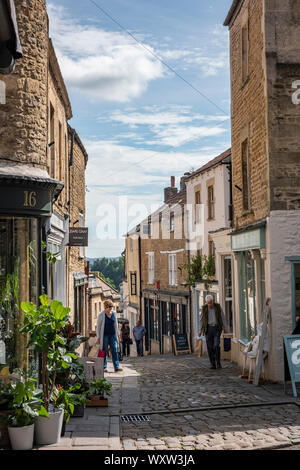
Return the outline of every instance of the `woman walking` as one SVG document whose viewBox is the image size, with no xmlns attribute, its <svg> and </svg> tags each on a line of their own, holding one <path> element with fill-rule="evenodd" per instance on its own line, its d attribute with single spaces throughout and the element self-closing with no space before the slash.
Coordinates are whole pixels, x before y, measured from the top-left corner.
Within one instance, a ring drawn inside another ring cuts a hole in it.
<svg viewBox="0 0 300 470">
<path fill-rule="evenodd" d="M 122 371 L 122 368 L 119 367 L 119 357 L 118 353 L 119 349 L 119 342 L 118 325 L 117 320 L 113 311 L 113 302 L 107 299 L 104 303 L 104 311 L 100 312 L 98 316 L 97 323 L 96 331 L 97 335 L 97 344 L 99 344 L 99 351 L 104 350 L 104 371 L 107 372 L 107 366 L 108 346 L 110 346 L 111 354 L 115 372 Z"/>
<path fill-rule="evenodd" d="M 131 345 L 130 338 L 130 330 L 129 325 L 128 323 L 124 323 L 122 326 L 121 331 L 121 339 L 123 351 L 123 356 L 130 356 L 130 343 Z"/>
</svg>

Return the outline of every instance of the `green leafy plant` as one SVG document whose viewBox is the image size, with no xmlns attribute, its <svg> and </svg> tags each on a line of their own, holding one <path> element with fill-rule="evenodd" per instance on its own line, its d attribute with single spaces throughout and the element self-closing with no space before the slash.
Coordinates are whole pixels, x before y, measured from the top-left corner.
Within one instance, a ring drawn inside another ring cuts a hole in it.
<svg viewBox="0 0 300 470">
<path fill-rule="evenodd" d="M 214 257 L 210 256 L 202 255 L 198 255 L 193 257 L 190 262 L 182 266 L 187 272 L 188 276 L 186 280 L 188 285 L 193 285 L 197 282 L 205 282 L 205 284 L 209 284 L 213 279 L 215 275 L 215 264 Z"/>
<path fill-rule="evenodd" d="M 63 306 L 61 302 L 55 300 L 51 302 L 46 294 L 39 297 L 41 305 L 37 306 L 28 302 L 22 302 L 21 307 L 24 312 L 24 325 L 20 331 L 28 335 L 29 339 L 27 347 L 32 346 L 42 355 L 42 375 L 43 401 L 45 409 L 49 412 L 49 406 L 56 381 L 56 375 L 59 368 L 68 369 L 72 363 L 73 359 L 77 359 L 76 355 L 67 351 L 66 346 L 66 340 L 61 334 L 61 329 L 68 324 L 69 320 L 68 316 L 70 309 Z"/>
<path fill-rule="evenodd" d="M 51 264 L 55 264 L 57 262 L 59 255 L 60 257 L 60 252 L 55 253 L 53 254 L 49 251 L 47 249 L 47 243 L 43 241 L 42 240 L 41 246 L 42 244 L 42 252 L 44 252 L 46 256 L 47 261 Z"/>
<path fill-rule="evenodd" d="M 112 384 L 105 379 L 102 378 L 97 380 L 90 383 L 90 391 L 92 395 L 97 395 L 102 399 L 103 399 L 105 395 L 111 396 L 112 394 L 111 387 L 112 389 Z"/>
<path fill-rule="evenodd" d="M 20 381 L 16 384 L 12 383 L 9 384 L 7 390 L 9 396 L 9 400 L 7 404 L 8 408 L 11 412 L 8 417 L 8 424 L 13 427 L 24 427 L 33 424 L 36 416 L 48 416 L 46 409 L 40 404 L 41 400 L 36 396 L 35 383 L 35 379 L 29 379 L 24 382 Z"/>
<path fill-rule="evenodd" d="M 61 385 L 56 386 L 53 392 L 53 399 L 55 408 L 62 408 L 64 411 L 64 420 L 67 424 L 70 418 L 74 412 L 74 407 L 77 405 L 81 405 L 87 403 L 86 393 L 81 393 L 79 394 L 75 392 L 81 387 L 78 383 L 77 385 L 73 386 L 68 389 L 64 389 Z"/>
</svg>

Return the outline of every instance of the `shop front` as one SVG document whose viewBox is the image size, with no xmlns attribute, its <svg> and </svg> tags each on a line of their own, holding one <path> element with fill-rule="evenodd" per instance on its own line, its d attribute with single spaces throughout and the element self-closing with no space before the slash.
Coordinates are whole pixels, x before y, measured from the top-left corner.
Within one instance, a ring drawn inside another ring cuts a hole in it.
<svg viewBox="0 0 300 470">
<path fill-rule="evenodd" d="M 243 358 L 241 352 L 246 344 L 257 335 L 257 327 L 262 322 L 264 306 L 266 298 L 266 284 L 265 280 L 266 260 L 266 224 L 263 222 L 241 229 L 231 232 L 231 247 L 235 260 L 235 271 L 234 294 L 235 292 L 234 340 L 238 345 L 234 349 L 235 353 L 232 358 L 235 361 L 242 364 Z"/>
<path fill-rule="evenodd" d="M 59 193 L 62 187 L 57 181 L 43 178 L 15 177 L 0 174 L 0 364 L 9 366 L 10 370 L 16 367 L 21 368 L 30 366 L 37 370 L 37 365 L 34 352 L 26 350 L 26 338 L 18 332 L 23 320 L 23 313 L 20 307 L 21 301 L 29 301 L 38 304 L 38 299 L 41 294 L 47 291 L 45 272 L 45 262 L 42 250 L 42 240 L 45 240 L 45 223 L 51 215 L 53 198 Z"/>
<path fill-rule="evenodd" d="M 146 350 L 151 354 L 169 354 L 174 352 L 173 335 L 178 334 L 189 334 L 188 310 L 189 306 L 189 294 L 181 295 L 170 295 L 162 293 L 151 293 L 147 292 L 144 296 L 144 311 L 145 325 L 147 332 L 145 340 L 146 342 Z"/>
</svg>

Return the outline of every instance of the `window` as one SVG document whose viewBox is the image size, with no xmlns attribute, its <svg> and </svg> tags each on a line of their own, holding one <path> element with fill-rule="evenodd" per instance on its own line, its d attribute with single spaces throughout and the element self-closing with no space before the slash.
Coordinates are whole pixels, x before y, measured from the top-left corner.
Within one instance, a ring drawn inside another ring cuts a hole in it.
<svg viewBox="0 0 300 470">
<path fill-rule="evenodd" d="M 212 186 L 208 186 L 207 190 L 208 194 L 208 220 L 213 219 L 214 219 L 215 215 L 215 210 L 214 191 L 214 186 L 210 185 Z"/>
<path fill-rule="evenodd" d="M 244 211 L 249 211 L 250 209 L 250 184 L 249 186 L 250 180 L 249 159 L 249 152 L 248 139 L 245 139 L 242 144 L 242 170 L 243 192 L 243 207 Z"/>
<path fill-rule="evenodd" d="M 94 317 L 97 318 L 98 311 L 97 306 L 97 302 L 95 302 L 94 307 L 95 308 Z"/>
<path fill-rule="evenodd" d="M 130 276 L 131 293 L 131 295 L 137 295 L 136 276 L 137 277 L 136 273 L 131 273 Z"/>
<path fill-rule="evenodd" d="M 233 325 L 232 302 L 232 261 L 231 256 L 225 256 L 223 265 L 224 269 L 224 291 L 225 309 L 225 313 L 227 325 L 229 332 L 233 332 Z"/>
<path fill-rule="evenodd" d="M 168 262 L 169 274 L 169 285 L 172 286 L 176 286 L 177 284 L 177 265 L 176 254 L 169 254 Z"/>
<path fill-rule="evenodd" d="M 152 253 L 148 253 L 148 282 L 149 284 L 153 284 L 154 282 L 154 252 Z"/>
<path fill-rule="evenodd" d="M 83 212 L 79 212 L 79 227 L 83 227 L 84 225 L 84 216 Z M 79 247 L 79 256 L 80 258 L 84 258 L 84 247 Z"/>
<path fill-rule="evenodd" d="M 50 146 L 50 175 L 52 178 L 56 178 L 55 171 L 55 141 L 54 143 L 55 135 L 55 113 L 54 108 L 50 102 L 50 142 L 48 143 Z"/>
<path fill-rule="evenodd" d="M 147 224 L 143 224 L 143 235 L 146 235 L 151 236 L 152 231 L 151 230 L 151 224 L 149 221 Z"/>
<path fill-rule="evenodd" d="M 170 217 L 170 224 L 169 228 L 170 232 L 174 231 L 175 219 L 175 217 L 174 212 L 171 212 Z"/>
<path fill-rule="evenodd" d="M 248 29 L 248 25 L 245 25 L 242 29 L 242 83 L 244 83 L 248 77 L 249 73 L 249 44 Z"/>
<path fill-rule="evenodd" d="M 255 274 L 254 260 L 252 258 L 250 250 L 245 252 L 241 252 L 239 256 L 239 275 L 240 305 L 241 327 L 241 337 L 246 340 L 250 340 L 252 336 L 256 334 L 256 326 L 257 322 L 256 317 L 256 297 Z"/>
<path fill-rule="evenodd" d="M 59 163 L 59 173 L 58 178 L 59 176 L 59 181 L 64 181 L 63 172 L 64 174 L 63 167 L 64 169 L 63 163 L 64 165 L 63 150 L 63 146 L 62 129 L 62 125 L 60 121 L 59 123 Z"/>
<path fill-rule="evenodd" d="M 212 258 L 215 264 L 215 246 L 214 242 L 210 240 L 209 243 L 209 256 L 212 257 Z"/>
<path fill-rule="evenodd" d="M 201 218 L 201 193 L 200 191 L 196 191 L 195 194 L 195 222 L 198 223 L 200 222 Z"/>
<path fill-rule="evenodd" d="M 0 364 L 7 364 L 11 372 L 14 368 L 33 367 L 32 373 L 35 377 L 38 372 L 38 362 L 31 348 L 27 350 L 24 335 L 19 332 L 19 325 L 23 323 L 24 313 L 20 308 L 20 302 L 27 301 L 37 304 L 40 291 L 40 244 L 39 235 L 40 229 L 38 219 L 28 218 L 0 217 L 0 332 Z"/>
</svg>

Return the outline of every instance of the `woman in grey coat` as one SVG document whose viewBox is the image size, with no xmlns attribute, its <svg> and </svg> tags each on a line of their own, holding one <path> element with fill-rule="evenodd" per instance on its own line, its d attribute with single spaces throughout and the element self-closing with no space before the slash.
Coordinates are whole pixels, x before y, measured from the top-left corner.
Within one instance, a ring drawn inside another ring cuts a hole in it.
<svg viewBox="0 0 300 470">
<path fill-rule="evenodd" d="M 97 324 L 96 328 L 97 340 L 96 344 L 99 344 L 99 349 L 105 351 L 104 362 L 104 371 L 107 371 L 107 367 L 108 345 L 110 345 L 111 354 L 115 372 L 122 371 L 122 370 L 119 366 L 119 357 L 118 353 L 119 349 L 119 336 L 118 325 L 117 320 L 112 310 L 113 306 L 113 302 L 107 299 L 104 303 L 104 311 L 100 312 L 97 319 Z"/>
</svg>

